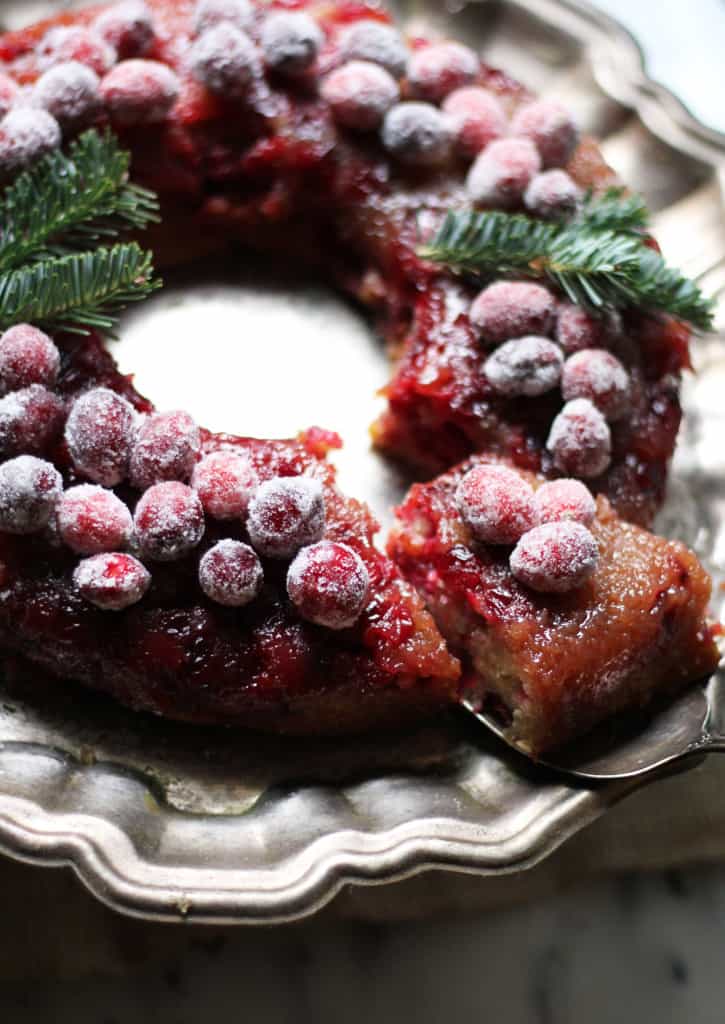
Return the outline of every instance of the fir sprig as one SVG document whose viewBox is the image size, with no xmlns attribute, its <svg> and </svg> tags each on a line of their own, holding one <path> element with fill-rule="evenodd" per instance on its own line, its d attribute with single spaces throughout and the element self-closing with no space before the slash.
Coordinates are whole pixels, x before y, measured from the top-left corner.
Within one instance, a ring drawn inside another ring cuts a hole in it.
<svg viewBox="0 0 725 1024">
<path fill-rule="evenodd" d="M 649 212 L 643 197 L 636 193 L 628 193 L 624 188 L 613 186 L 600 195 L 595 195 L 590 191 L 586 196 L 576 220 L 591 229 L 615 231 L 619 233 L 627 233 L 640 234 L 649 224 Z"/>
</svg>

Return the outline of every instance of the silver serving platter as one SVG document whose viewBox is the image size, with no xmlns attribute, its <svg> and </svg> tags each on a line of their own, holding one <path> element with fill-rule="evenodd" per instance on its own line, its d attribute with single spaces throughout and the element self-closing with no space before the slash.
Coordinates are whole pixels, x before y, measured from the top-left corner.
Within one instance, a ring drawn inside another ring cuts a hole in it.
<svg viewBox="0 0 725 1024">
<path fill-rule="evenodd" d="M 148 918 L 238 922 L 283 921 L 306 915 L 327 902 L 346 883 L 380 883 L 432 868 L 493 874 L 521 870 L 537 862 L 635 788 L 632 783 L 587 789 L 535 768 L 462 718 L 395 736 L 311 743 L 179 726 L 131 714 L 92 694 L 60 686 L 21 697 L 0 690 L 0 848 L 12 856 L 47 865 L 70 864 L 95 895 L 120 910 Z M 339 297 L 309 283 L 281 283 L 257 268 L 201 267 L 171 280 L 163 293 L 127 317 L 115 350 L 123 369 L 136 371 L 138 385 L 162 407 L 186 406 L 211 428 L 283 437 L 314 421 L 340 430 L 347 444 L 339 463 L 342 486 L 369 500 L 384 522 L 406 482 L 368 449 L 366 427 L 376 413 L 375 391 L 387 378 L 383 351 L 361 319 Z M 719 177 L 725 158 L 725 137 L 700 125 L 670 93 L 647 77 L 636 42 L 618 24 L 584 4 L 561 0 L 485 0 L 445 7 L 432 0 L 398 0 L 401 21 L 464 39 L 536 89 L 556 94 L 574 107 L 583 126 L 604 138 L 604 152 L 629 183 L 649 198 L 665 250 L 689 273 L 709 272 L 708 285 L 719 286 L 725 239 Z M 725 427 L 725 344 L 717 337 L 699 341 L 695 353 L 700 375 L 686 384 L 687 415 L 661 529 L 694 545 L 720 584 L 725 568 L 725 453 L 721 441 Z M 58 6 L 50 3 L 0 3 L 0 20 L 15 28 Z M 228 371 L 212 378 L 203 367 L 224 359 Z M 274 373 L 274 394 L 259 384 Z"/>
</svg>

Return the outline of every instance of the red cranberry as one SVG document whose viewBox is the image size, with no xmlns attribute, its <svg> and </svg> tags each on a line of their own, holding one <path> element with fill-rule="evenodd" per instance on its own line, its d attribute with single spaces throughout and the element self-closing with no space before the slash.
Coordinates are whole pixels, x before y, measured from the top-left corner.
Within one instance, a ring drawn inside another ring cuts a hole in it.
<svg viewBox="0 0 725 1024">
<path fill-rule="evenodd" d="M 579 398 L 589 399 L 609 421 L 615 421 L 627 414 L 630 406 L 630 378 L 625 368 L 617 358 L 604 349 L 593 348 L 582 350 L 571 356 L 564 365 L 562 376 L 562 394 L 566 401 Z"/>
<path fill-rule="evenodd" d="M 320 540 L 323 534 L 325 525 L 325 507 L 323 489 L 319 481 L 308 477 L 285 477 L 273 479 L 262 483 L 249 503 L 247 526 L 252 545 L 261 555 L 273 558 L 290 558 L 302 547 Z"/>
<path fill-rule="evenodd" d="M 360 20 L 341 33 L 340 50 L 344 61 L 357 60 L 371 62 L 379 65 L 389 72 L 396 79 L 402 78 L 405 73 L 409 57 L 409 50 L 400 32 L 393 26 L 373 20 Z"/>
<path fill-rule="evenodd" d="M 503 396 L 538 396 L 556 387 L 561 377 L 563 361 L 562 353 L 557 345 L 545 338 L 530 335 L 520 338 L 512 339 L 501 346 L 487 359 L 483 367 L 485 374 L 494 390 Z"/>
<path fill-rule="evenodd" d="M 491 142 L 502 137 L 507 131 L 507 118 L 503 106 L 497 97 L 483 88 L 476 86 L 469 86 L 457 90 L 448 95 L 442 105 L 443 112 L 449 116 L 454 127 L 456 145 L 461 155 L 467 158 L 473 158 Z"/>
<path fill-rule="evenodd" d="M 547 220 L 557 220 L 566 219 L 576 213 L 580 205 L 582 196 L 581 191 L 574 181 L 564 170 L 552 169 L 536 175 L 530 183 L 524 195 L 524 201 L 526 208 L 537 216 Z"/>
<path fill-rule="evenodd" d="M 134 515 L 135 537 L 142 555 L 156 561 L 173 561 L 184 557 L 199 544 L 205 531 L 204 511 L 198 497 L 192 489 L 183 483 L 168 481 L 153 485 L 139 498 Z"/>
<path fill-rule="evenodd" d="M 190 55 L 190 62 L 195 77 L 208 89 L 215 94 L 236 98 L 243 97 L 261 74 L 261 65 L 257 49 L 248 35 L 230 23 L 222 22 L 203 32 L 194 43 Z"/>
<path fill-rule="evenodd" d="M 40 108 L 28 107 L 20 107 L 11 110 L 0 122 L 0 179 L 6 179 L 28 168 L 46 155 L 61 145 L 61 131 L 58 122 L 46 111 Z"/>
<path fill-rule="evenodd" d="M 459 43 L 448 41 L 430 45 L 415 51 L 408 62 L 407 77 L 411 95 L 419 99 L 438 104 L 450 93 L 474 81 L 480 70 L 479 59 L 473 50 Z"/>
<path fill-rule="evenodd" d="M 579 141 L 579 131 L 569 112 L 561 105 L 550 100 L 537 100 L 520 108 L 514 116 L 511 127 L 512 134 L 529 138 L 534 142 L 540 154 L 543 168 L 560 167 L 566 165 L 573 153 Z"/>
<path fill-rule="evenodd" d="M 87 27 L 74 25 L 70 26 L 56 26 L 50 29 L 41 41 L 36 51 L 40 65 L 46 68 L 55 64 L 73 61 L 86 65 L 99 76 L 105 75 L 116 62 L 116 52 L 100 36 Z"/>
<path fill-rule="evenodd" d="M 96 485 L 78 485 L 67 490 L 60 500 L 57 511 L 57 524 L 61 540 L 77 554 L 87 555 L 116 551 L 125 547 L 131 535 L 133 523 L 129 509 L 113 492 Z"/>
<path fill-rule="evenodd" d="M 120 124 L 130 125 L 156 123 L 165 120 L 179 95 L 179 81 L 175 73 L 161 62 L 139 59 L 131 59 L 119 63 L 101 82 L 100 88 L 101 96 L 111 117 Z"/>
<path fill-rule="evenodd" d="M 466 181 L 466 188 L 471 199 L 482 206 L 505 209 L 519 205 L 526 189 L 532 179 L 540 170 L 540 159 L 537 149 L 530 140 L 523 138 L 504 138 L 492 142 L 477 158 L 470 169 Z"/>
<path fill-rule="evenodd" d="M 60 474 L 52 464 L 30 455 L 22 455 L 0 465 L 0 531 L 12 534 L 30 534 L 43 530 L 48 524 L 64 488 Z"/>
<path fill-rule="evenodd" d="M 97 483 L 110 487 L 120 484 L 127 476 L 130 455 L 136 424 L 136 414 L 129 402 L 114 392 L 104 388 L 96 388 L 79 397 L 73 405 L 66 424 L 65 436 L 71 458 L 77 471 Z"/>
<path fill-rule="evenodd" d="M 29 324 L 18 324 L 4 332 L 0 338 L 0 393 L 5 394 L 37 383 L 52 388 L 56 382 L 60 366 L 60 354 L 54 342 L 43 332 Z"/>
<path fill-rule="evenodd" d="M 389 72 L 376 64 L 360 61 L 352 61 L 333 71 L 324 81 L 320 90 L 323 98 L 330 106 L 335 120 L 346 127 L 362 131 L 369 131 L 379 127 L 386 113 L 399 99 L 398 85 Z"/>
<path fill-rule="evenodd" d="M 602 413 L 587 399 L 576 399 L 566 404 L 553 422 L 546 446 L 551 452 L 558 469 L 567 474 L 585 479 L 597 477 L 607 469 L 611 460 L 611 435 L 609 427 Z"/>
<path fill-rule="evenodd" d="M 490 345 L 498 344 L 510 339 L 532 334 L 542 336 L 548 335 L 553 327 L 556 310 L 555 297 L 546 289 L 533 283 L 500 281 L 492 284 L 479 293 L 470 308 L 470 318 L 473 325 L 479 332 L 483 341 Z"/>
<path fill-rule="evenodd" d="M 314 64 L 324 40 L 324 36 L 316 21 L 306 13 L 293 11 L 277 11 L 269 15 L 265 20 L 261 30 L 260 41 L 266 66 L 272 70 L 284 74 L 295 75 L 305 72 Z"/>
<path fill-rule="evenodd" d="M 605 333 L 604 321 L 588 312 L 581 306 L 571 303 L 562 303 L 559 307 L 555 335 L 557 341 L 566 353 L 573 353 L 584 349 L 601 347 L 604 339 Z"/>
<path fill-rule="evenodd" d="M 477 540 L 491 544 L 514 544 L 526 530 L 530 530 L 536 523 L 533 487 L 519 474 L 508 467 L 494 464 L 481 464 L 468 471 L 462 479 L 456 493 L 456 502 L 461 515 Z"/>
<path fill-rule="evenodd" d="M 254 8 L 250 0 L 198 0 L 194 11 L 193 28 L 195 34 L 199 34 L 220 23 L 228 22 L 243 30 L 251 27 L 254 19 Z"/>
<path fill-rule="evenodd" d="M 392 107 L 385 116 L 382 131 L 382 141 L 387 151 L 396 159 L 402 163 L 414 166 L 433 167 L 442 165 L 449 159 L 452 141 L 452 134 L 448 119 L 434 105 L 417 102 L 402 102 Z"/>
<path fill-rule="evenodd" d="M 44 73 L 37 82 L 33 91 L 33 99 L 54 117 L 64 129 L 68 130 L 83 126 L 93 120 L 100 111 L 102 106 L 99 92 L 100 80 L 94 71 L 88 67 L 75 61 L 71 61 L 56 65 Z"/>
<path fill-rule="evenodd" d="M 216 544 L 204 554 L 199 565 L 199 582 L 203 591 L 210 600 L 222 605 L 232 607 L 241 607 L 248 604 L 259 594 L 263 581 L 263 569 L 258 557 L 252 548 L 246 544 L 229 539 L 224 539 Z"/>
<path fill-rule="evenodd" d="M 154 38 L 153 16 L 151 11 L 143 0 L 122 0 L 101 13 L 93 25 L 95 32 L 114 48 L 120 59 L 125 59 L 144 56 L 150 48 Z"/>
<path fill-rule="evenodd" d="M 522 536 L 510 557 L 510 567 L 515 579 L 534 590 L 543 593 L 565 593 L 580 587 L 594 572 L 597 566 L 599 555 L 597 543 L 590 531 L 579 522 L 563 521 L 538 526 Z"/>
<path fill-rule="evenodd" d="M 158 482 L 173 480 L 185 482 L 189 480 L 201 453 L 201 440 L 199 428 L 193 418 L 183 410 L 151 414 L 142 422 L 136 434 L 130 456 L 129 477 L 131 484 L 136 488 L 145 489 Z"/>
<path fill-rule="evenodd" d="M 13 103 L 17 97 L 19 90 L 17 83 L 7 74 L 0 72 L 0 118 L 4 117 L 12 107 Z"/>
<path fill-rule="evenodd" d="M 589 489 L 577 479 L 562 478 L 544 484 L 535 491 L 535 504 L 539 524 L 568 520 L 576 521 L 588 527 L 592 523 L 596 515 L 596 503 Z"/>
<path fill-rule="evenodd" d="M 225 450 L 219 450 L 208 455 L 195 466 L 192 478 L 192 486 L 197 492 L 206 513 L 219 520 L 245 519 L 251 497 L 259 485 L 258 477 L 249 459 L 243 454 Z"/>
<path fill-rule="evenodd" d="M 84 599 L 105 611 L 120 611 L 140 601 L 150 586 L 151 577 L 147 569 L 132 555 L 120 553 L 107 553 L 94 555 L 81 561 L 74 571 L 73 578 L 74 584 Z"/>
<path fill-rule="evenodd" d="M 287 583 L 288 595 L 302 618 L 321 626 L 337 630 L 351 627 L 357 621 L 367 602 L 370 584 L 369 574 L 364 562 L 352 548 L 345 544 L 328 541 L 322 541 L 302 549 L 297 555 L 288 570 Z"/>
<path fill-rule="evenodd" d="M 0 452 L 5 456 L 23 454 L 41 454 L 60 433 L 63 425 L 64 407 L 62 400 L 54 393 L 40 385 L 30 385 L 29 387 L 9 394 L 0 399 Z"/>
</svg>

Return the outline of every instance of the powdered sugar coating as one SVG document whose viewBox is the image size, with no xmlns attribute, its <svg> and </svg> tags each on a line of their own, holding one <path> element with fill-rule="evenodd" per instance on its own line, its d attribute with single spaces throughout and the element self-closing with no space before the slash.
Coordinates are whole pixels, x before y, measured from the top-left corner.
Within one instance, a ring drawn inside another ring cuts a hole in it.
<svg viewBox="0 0 725 1024">
<path fill-rule="evenodd" d="M 59 123 L 65 129 L 77 128 L 92 121 L 100 111 L 102 106 L 99 89 L 101 80 L 92 69 L 76 61 L 70 61 L 53 66 L 40 77 L 33 90 L 33 101 L 49 112 Z"/>
<path fill-rule="evenodd" d="M 555 335 L 557 341 L 566 353 L 572 353 L 588 348 L 596 348 L 601 347 L 605 334 L 604 320 L 595 316 L 582 307 L 572 303 L 565 302 L 560 304 L 558 311 Z"/>
<path fill-rule="evenodd" d="M 198 0 L 194 9 L 193 24 L 193 31 L 197 35 L 218 24 L 225 22 L 230 23 L 241 29 L 245 30 L 250 27 L 254 19 L 254 8 L 250 0 Z"/>
<path fill-rule="evenodd" d="M 563 170 L 555 168 L 536 175 L 531 181 L 524 195 L 524 203 L 527 209 L 539 217 L 549 220 L 561 220 L 570 217 L 577 212 L 582 200 L 582 192 L 571 177 Z"/>
<path fill-rule="evenodd" d="M 261 555 L 272 558 L 290 558 L 302 547 L 319 541 L 324 533 L 325 521 L 325 506 L 323 488 L 319 481 L 308 477 L 278 477 L 261 484 L 250 502 L 248 510 L 247 528 L 252 545 Z"/>
<path fill-rule="evenodd" d="M 338 630 L 352 627 L 360 616 L 367 602 L 370 584 L 369 574 L 364 562 L 352 548 L 345 544 L 328 541 L 323 541 L 304 548 L 299 552 L 290 566 L 287 577 L 287 593 L 300 615 L 306 620 L 327 628 Z"/>
<path fill-rule="evenodd" d="M 515 579 L 539 593 L 565 593 L 580 587 L 596 570 L 599 554 L 597 543 L 591 532 L 579 522 L 563 521 L 538 526 L 523 536 L 510 556 L 510 567 Z"/>
<path fill-rule="evenodd" d="M 39 329 L 29 324 L 18 324 L 5 331 L 0 338 L 0 395 L 38 383 L 52 389 L 56 382 L 60 366 L 60 353 L 51 338 Z"/>
<path fill-rule="evenodd" d="M 95 388 L 85 393 L 76 400 L 69 414 L 65 429 L 65 437 L 70 456 L 77 471 L 94 482 L 107 487 L 112 487 L 122 482 L 127 476 L 130 455 L 136 424 L 136 413 L 128 401 L 109 389 Z"/>
<path fill-rule="evenodd" d="M 105 611 L 121 611 L 139 602 L 148 590 L 151 582 L 151 577 L 147 569 L 132 555 L 114 552 L 95 555 L 81 561 L 74 571 L 73 578 L 74 584 L 84 599 Z"/>
<path fill-rule="evenodd" d="M 261 62 L 256 47 L 250 37 L 231 23 L 221 22 L 202 33 L 194 43 L 190 55 L 190 63 L 194 76 L 210 91 L 220 95 L 238 98 L 244 96 L 261 73 Z"/>
<path fill-rule="evenodd" d="M 439 43 L 434 43 L 415 51 L 408 62 L 407 77 L 410 96 L 433 103 L 440 103 L 449 93 L 473 82 L 479 73 L 480 63 L 475 51 L 460 43 L 451 41 L 446 41 Z"/>
<path fill-rule="evenodd" d="M 375 20 L 360 20 L 345 30 L 340 37 L 340 50 L 344 61 L 357 60 L 372 62 L 379 65 L 389 72 L 394 78 L 399 79 L 405 74 L 410 52 L 401 33 L 393 25 L 387 25 Z"/>
<path fill-rule="evenodd" d="M 602 413 L 608 421 L 613 422 L 625 416 L 630 408 L 631 390 L 629 374 L 621 362 L 609 352 L 600 348 L 588 348 L 573 354 L 565 363 L 562 375 L 562 394 L 566 401 L 579 398 L 589 399 Z"/>
<path fill-rule="evenodd" d="M 201 439 L 199 427 L 189 414 L 181 410 L 151 414 L 143 420 L 136 433 L 130 455 L 129 478 L 132 485 L 140 489 L 145 489 L 159 482 L 172 480 L 188 482 L 201 453 Z"/>
<path fill-rule="evenodd" d="M 594 478 L 605 472 L 611 462 L 611 433 L 606 420 L 600 411 L 587 399 L 580 398 L 567 402 L 553 422 L 546 446 L 552 454 L 557 468 L 568 475 L 585 479 Z"/>
<path fill-rule="evenodd" d="M 62 429 L 64 417 L 64 405 L 59 396 L 40 385 L 34 384 L 26 388 L 12 392 L 0 399 L 0 453 L 6 457 L 11 455 L 44 453 L 50 443 L 58 437 Z"/>
<path fill-rule="evenodd" d="M 317 22 L 309 15 L 303 12 L 287 11 L 277 11 L 268 15 L 263 24 L 260 35 L 260 42 L 266 66 L 270 69 L 282 74 L 295 75 L 305 72 L 314 64 L 324 40 L 324 36 Z"/>
<path fill-rule="evenodd" d="M 22 455 L 0 464 L 0 531 L 17 535 L 31 534 L 43 530 L 48 524 L 62 492 L 62 477 L 53 464 L 30 455 Z"/>
<path fill-rule="evenodd" d="M 154 39 L 153 15 L 147 4 L 141 0 L 122 0 L 101 13 L 93 24 L 94 31 L 110 45 L 114 48 L 119 58 L 123 60 L 136 57 L 142 57 L 149 51 Z"/>
<path fill-rule="evenodd" d="M 181 482 L 167 481 L 153 485 L 139 498 L 134 515 L 135 539 L 142 556 L 155 561 L 173 561 L 184 557 L 199 544 L 205 531 L 204 512 L 198 496 L 191 488 Z"/>
<path fill-rule="evenodd" d="M 507 209 L 520 204 L 524 193 L 533 178 L 540 171 L 541 162 L 537 148 L 532 141 L 526 138 L 504 138 L 492 142 L 477 158 L 470 168 L 466 180 L 466 189 L 472 201 L 485 207 Z"/>
<path fill-rule="evenodd" d="M 386 114 L 382 130 L 382 139 L 384 147 L 397 160 L 410 166 L 435 167 L 446 163 L 451 153 L 453 133 L 448 118 L 434 106 L 428 103 L 407 101 L 396 104 Z"/>
<path fill-rule="evenodd" d="M 479 293 L 472 304 L 469 318 L 484 342 L 490 345 L 499 344 L 513 338 L 529 335 L 548 336 L 553 328 L 556 312 L 556 302 L 553 295 L 545 288 L 537 284 L 522 282 L 498 281 L 488 286 Z"/>
<path fill-rule="evenodd" d="M 31 107 L 18 107 L 12 109 L 0 122 L 0 177 L 5 179 L 26 169 L 47 154 L 60 146 L 62 137 L 59 124 L 49 113 L 41 108 Z"/>
<path fill-rule="evenodd" d="M 578 479 L 562 478 L 542 484 L 535 492 L 535 505 L 539 524 L 569 520 L 588 526 L 593 522 L 596 515 L 596 503 L 589 489 Z"/>
<path fill-rule="evenodd" d="M 546 99 L 540 99 L 524 105 L 516 113 L 512 121 L 511 130 L 513 134 L 530 138 L 536 145 L 544 168 L 561 167 L 567 164 L 579 141 L 579 131 L 569 111 L 559 103 Z"/>
<path fill-rule="evenodd" d="M 379 128 L 387 111 L 399 100 L 399 87 L 388 71 L 376 64 L 362 61 L 351 61 L 334 70 L 323 82 L 320 91 L 323 98 L 330 106 L 335 120 L 346 127 L 360 131 L 369 131 Z"/>
<path fill-rule="evenodd" d="M 103 38 L 90 28 L 78 25 L 55 26 L 50 29 L 39 43 L 36 52 L 40 66 L 45 69 L 60 63 L 74 61 L 90 67 L 100 78 L 106 74 L 116 62 L 117 56 L 115 50 Z"/>
<path fill-rule="evenodd" d="M 231 451 L 221 450 L 207 455 L 194 468 L 192 479 L 192 486 L 197 492 L 206 513 L 219 520 L 245 519 L 250 501 L 259 484 L 259 480 L 256 472 L 249 459 L 241 453 Z"/>
<path fill-rule="evenodd" d="M 493 141 L 502 137 L 507 131 L 507 115 L 499 99 L 492 93 L 478 86 L 468 86 L 456 90 L 448 95 L 442 105 L 443 112 L 449 116 L 454 130 L 456 147 L 461 155 L 466 158 L 473 158 Z"/>
<path fill-rule="evenodd" d="M 242 607 L 254 600 L 261 588 L 264 577 L 262 565 L 256 553 L 249 545 L 230 539 L 223 539 L 207 551 L 199 562 L 199 580 L 201 588 L 209 599 L 224 606 L 233 607 Z"/>
<path fill-rule="evenodd" d="M 89 555 L 120 550 L 128 543 L 133 527 L 131 514 L 126 505 L 111 491 L 96 485 L 85 484 L 69 488 L 62 496 L 57 507 L 57 523 L 59 535 L 63 543 L 78 554 Z"/>
<path fill-rule="evenodd" d="M 522 476 L 509 467 L 493 464 L 481 464 L 468 471 L 462 479 L 456 491 L 456 504 L 463 519 L 478 541 L 495 545 L 505 545 L 514 543 L 537 523 L 533 488 Z"/>
<path fill-rule="evenodd" d="M 180 87 L 177 75 L 166 65 L 156 61 L 141 59 L 131 59 L 120 62 L 100 83 L 100 93 L 111 117 L 120 124 L 132 125 L 157 123 L 166 119 L 178 96 Z"/>
<path fill-rule="evenodd" d="M 4 117 L 11 108 L 18 95 L 19 88 L 16 82 L 7 74 L 0 72 L 0 118 Z"/>
<path fill-rule="evenodd" d="M 562 352 L 557 345 L 545 338 L 533 335 L 529 335 L 520 338 L 512 339 L 496 349 L 484 364 L 484 372 L 494 390 L 499 394 L 509 397 L 520 396 L 534 397 L 543 394 L 557 386 L 561 377 L 563 362 Z"/>
</svg>

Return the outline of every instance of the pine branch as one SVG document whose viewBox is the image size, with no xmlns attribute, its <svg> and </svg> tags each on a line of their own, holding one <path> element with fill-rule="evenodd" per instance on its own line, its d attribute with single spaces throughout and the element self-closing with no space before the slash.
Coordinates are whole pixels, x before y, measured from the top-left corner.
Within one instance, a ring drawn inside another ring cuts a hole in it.
<svg viewBox="0 0 725 1024">
<path fill-rule="evenodd" d="M 608 230 L 623 233 L 631 233 L 639 235 L 649 224 L 649 212 L 643 197 L 637 194 L 629 194 L 622 187 L 610 187 L 601 195 L 595 195 L 590 191 L 585 198 L 582 208 L 575 221 L 593 230 Z"/>
<path fill-rule="evenodd" d="M 33 168 L 19 176 L 6 190 L 0 202 L 0 272 L 17 267 L 29 261 L 56 257 L 113 239 L 122 230 L 130 228 L 139 230 L 158 220 L 158 203 L 154 193 L 128 182 L 129 154 L 120 149 L 116 140 L 109 132 L 103 135 L 92 129 L 72 143 L 67 154 L 57 151 L 44 157 Z"/>
<path fill-rule="evenodd" d="M 30 322 L 52 329 L 61 329 L 83 334 L 92 328 L 107 330 L 115 324 L 117 312 L 130 303 L 141 300 L 160 287 L 161 282 L 153 277 L 152 254 L 143 251 L 135 242 L 52 258 L 10 271 L 0 276 L 0 330 L 21 322 Z"/>
</svg>

